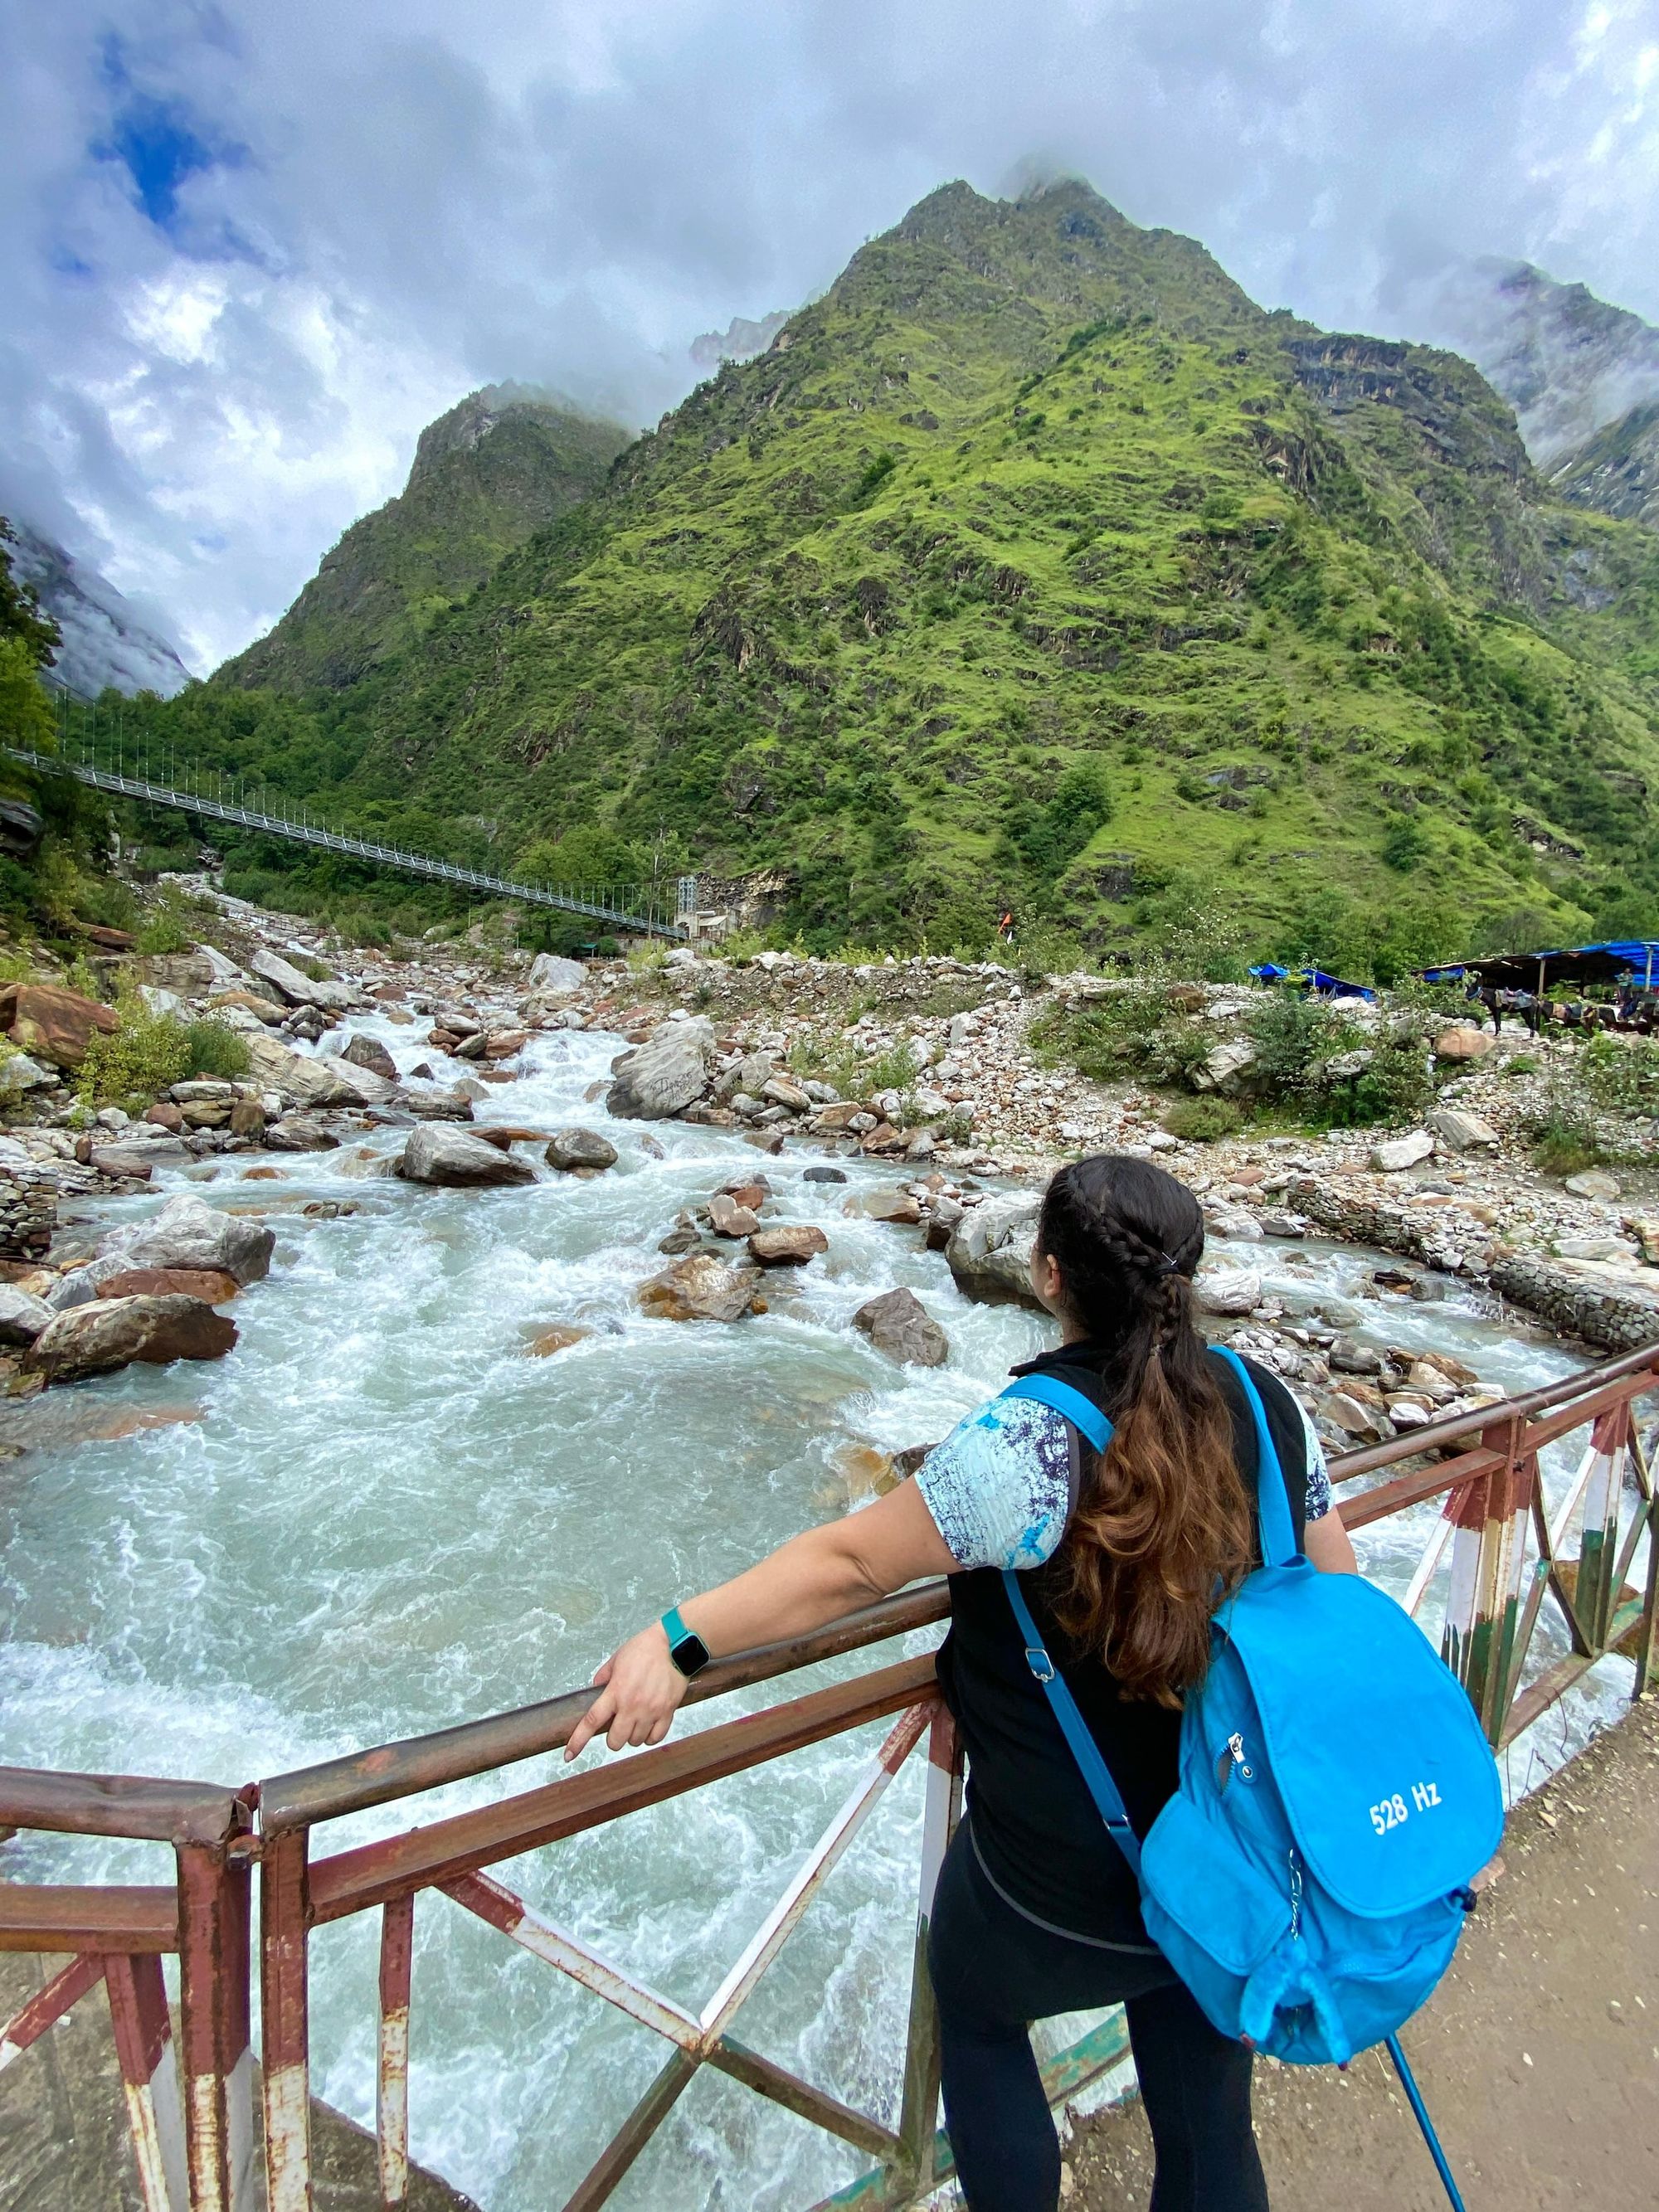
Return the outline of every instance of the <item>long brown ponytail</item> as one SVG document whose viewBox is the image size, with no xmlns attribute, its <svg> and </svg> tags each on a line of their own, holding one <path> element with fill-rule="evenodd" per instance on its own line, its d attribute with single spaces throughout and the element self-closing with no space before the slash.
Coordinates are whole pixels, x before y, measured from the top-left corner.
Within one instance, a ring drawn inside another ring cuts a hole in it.
<svg viewBox="0 0 1659 2212">
<path fill-rule="evenodd" d="M 1066 1316 L 1091 1341 L 1108 1348 L 1115 1436 L 1089 1470 L 1060 1559 L 1059 1620 L 1075 1641 L 1100 1656 L 1127 1694 L 1174 1707 L 1202 1679 L 1209 1660 L 1209 1620 L 1222 1590 L 1232 1589 L 1250 1569 L 1253 1507 L 1235 1462 L 1230 1414 L 1209 1370 L 1194 1318 L 1191 1279 L 1204 1247 L 1202 1212 L 1190 1191 L 1148 1161 L 1103 1153 L 1065 1167 L 1049 1182 L 1038 1224 L 1037 1246 L 1058 1267 Z"/>
</svg>

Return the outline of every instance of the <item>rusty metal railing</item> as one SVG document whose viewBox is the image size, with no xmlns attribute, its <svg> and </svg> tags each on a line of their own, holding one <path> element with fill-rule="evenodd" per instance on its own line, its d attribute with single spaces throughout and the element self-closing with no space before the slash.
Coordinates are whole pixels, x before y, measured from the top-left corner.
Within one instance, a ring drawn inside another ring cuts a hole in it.
<svg viewBox="0 0 1659 2212">
<path fill-rule="evenodd" d="M 0 1948 L 70 1958 L 0 2033 L 3 2067 L 101 1982 L 106 1990 L 145 2212 L 251 2212 L 253 2200 L 250 1878 L 258 1864 L 265 2184 L 269 2212 L 311 2212 L 308 1945 L 313 1929 L 366 1912 L 380 1912 L 378 2144 L 382 2212 L 398 2212 L 408 2198 L 410 1964 L 416 1899 L 434 1890 L 665 2041 L 668 2055 L 647 2090 L 567 2203 L 567 2212 L 590 2212 L 609 2198 L 698 2070 L 711 2066 L 856 2148 L 870 2170 L 823 2205 L 896 2212 L 949 2175 L 950 2146 L 938 2127 L 936 2021 L 923 1961 L 934 1881 L 960 1807 L 961 1752 L 927 1653 L 884 1665 L 641 1752 L 369 1843 L 313 1858 L 312 1832 L 321 1823 L 485 1774 L 559 1748 L 592 1697 L 587 1690 L 242 1787 L 0 1769 L 0 1822 L 35 1830 L 147 1839 L 173 1846 L 176 1881 L 157 1887 L 0 1885 Z M 1519 1397 L 1437 1423 L 1335 1462 L 1342 1518 L 1352 1531 L 1440 1503 L 1405 1602 L 1416 1615 L 1444 1584 L 1440 1641 L 1497 1748 L 1507 1745 L 1603 1658 L 1628 1661 L 1637 1697 L 1659 1680 L 1659 1501 L 1634 1408 L 1659 1382 L 1659 1344 Z M 722 1982 L 697 2013 L 651 1990 L 533 1908 L 489 1872 L 498 1863 L 884 1719 L 891 1724 L 846 1798 Z M 732 2033 L 734 2020 L 896 1773 L 925 1741 L 927 1773 L 902 2096 L 895 2125 L 861 2112 L 749 2047 Z M 945 1585 L 931 1583 L 867 1608 L 817 1634 L 716 1662 L 690 1686 L 700 1702 L 938 1623 L 949 1609 Z M 1127 2039 L 1116 2014 L 1046 2069 L 1052 2096 L 1073 2094 L 1123 2057 Z M 1564 1496 L 1548 1508 L 1539 1455 L 1586 1428 L 1588 1443 Z M 179 2053 L 175 2055 L 160 1962 L 179 1960 Z M 1558 1650 L 1528 1674 L 1548 1603 Z M 1649 1538 L 1640 1590 L 1626 1581 Z"/>
</svg>

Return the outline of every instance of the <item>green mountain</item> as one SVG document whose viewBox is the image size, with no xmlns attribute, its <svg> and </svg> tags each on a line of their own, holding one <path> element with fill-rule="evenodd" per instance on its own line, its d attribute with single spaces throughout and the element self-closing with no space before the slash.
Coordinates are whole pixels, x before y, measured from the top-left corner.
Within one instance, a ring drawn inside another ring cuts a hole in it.
<svg viewBox="0 0 1659 2212">
<path fill-rule="evenodd" d="M 629 433 L 524 387 L 504 384 L 475 392 L 422 431 L 404 491 L 348 528 L 293 605 L 270 633 L 218 671 L 216 681 L 289 691 L 343 688 L 419 635 L 514 550 L 601 487 L 611 463 L 629 441 Z"/>
<path fill-rule="evenodd" d="M 729 363 L 616 461 L 603 489 L 504 557 L 472 593 L 341 693 L 287 697 L 197 688 L 164 710 L 173 742 L 404 837 L 560 872 L 557 841 L 602 827 L 619 853 L 650 847 L 722 874 L 764 865 L 792 883 L 786 921 L 815 942 L 981 942 L 1005 902 L 1105 950 L 1231 912 L 1258 950 L 1384 964 L 1459 950 L 1468 931 L 1631 926 L 1659 892 L 1659 544 L 1649 532 L 1558 501 L 1534 472 L 1510 410 L 1466 361 L 1420 347 L 1328 332 L 1257 307 L 1197 243 L 1132 224 L 1080 183 L 1005 204 L 947 185 L 857 254 L 835 285 L 751 360 Z"/>
</svg>

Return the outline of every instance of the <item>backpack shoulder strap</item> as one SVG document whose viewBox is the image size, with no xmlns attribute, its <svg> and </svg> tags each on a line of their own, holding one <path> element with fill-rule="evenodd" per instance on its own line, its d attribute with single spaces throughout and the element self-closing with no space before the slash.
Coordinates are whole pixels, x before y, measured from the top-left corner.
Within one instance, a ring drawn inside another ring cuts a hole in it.
<svg viewBox="0 0 1659 2212">
<path fill-rule="evenodd" d="M 1046 1405 L 1073 1423 L 1097 1451 L 1103 1451 L 1113 1433 L 1113 1425 L 1108 1417 L 1081 1391 L 1052 1374 L 1036 1373 L 1018 1378 L 1000 1394 L 1003 1398 L 1029 1400 Z"/>
<path fill-rule="evenodd" d="M 1067 1686 L 1043 1644 L 1020 1586 L 1018 1573 L 1004 1570 L 1002 1577 L 1015 1618 L 1024 1642 L 1027 1663 L 1044 1692 L 1103 1822 L 1136 1877 L 1139 1875 L 1140 1847 L 1129 1822 L 1126 1808 L 1106 1763 Z"/>
<path fill-rule="evenodd" d="M 1299 1555 L 1282 1466 L 1270 1432 L 1260 1391 L 1239 1356 L 1227 1346 L 1213 1346 L 1211 1350 L 1235 1370 L 1243 1387 L 1253 1418 L 1258 1452 L 1257 1501 L 1263 1561 L 1268 1567 L 1287 1565 Z"/>
</svg>

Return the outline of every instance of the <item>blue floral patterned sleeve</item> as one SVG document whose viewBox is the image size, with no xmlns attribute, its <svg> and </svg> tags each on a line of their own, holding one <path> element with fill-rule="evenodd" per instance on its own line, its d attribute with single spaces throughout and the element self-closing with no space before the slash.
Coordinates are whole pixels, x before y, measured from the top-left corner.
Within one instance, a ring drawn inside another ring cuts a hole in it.
<svg viewBox="0 0 1659 2212">
<path fill-rule="evenodd" d="M 926 1460 L 915 1478 L 946 1547 L 962 1568 L 1028 1569 L 1044 1564 L 1058 1547 L 1072 1507 L 1072 1435 L 1061 1415 L 1031 1400 L 995 1398 L 970 1415 Z"/>
<path fill-rule="evenodd" d="M 970 1415 L 924 1461 L 915 1479 L 941 1537 L 959 1567 L 1027 1570 L 1046 1563 L 1058 1547 L 1073 1505 L 1076 1477 L 1072 1431 L 1060 1414 L 1032 1400 L 994 1398 Z M 1304 1423 L 1307 1448 L 1307 1522 L 1317 1520 L 1331 1510 L 1332 1495 L 1324 1452 L 1306 1409 L 1294 1398 Z"/>
</svg>

